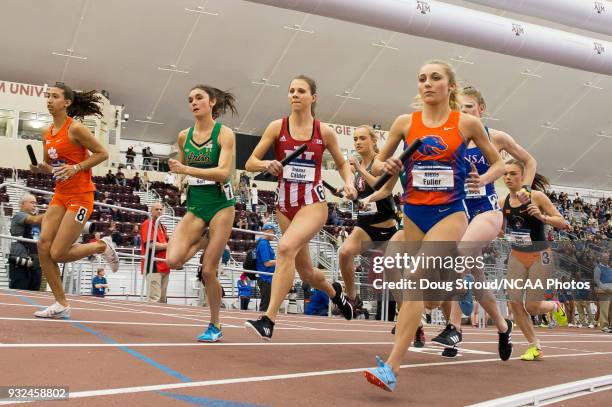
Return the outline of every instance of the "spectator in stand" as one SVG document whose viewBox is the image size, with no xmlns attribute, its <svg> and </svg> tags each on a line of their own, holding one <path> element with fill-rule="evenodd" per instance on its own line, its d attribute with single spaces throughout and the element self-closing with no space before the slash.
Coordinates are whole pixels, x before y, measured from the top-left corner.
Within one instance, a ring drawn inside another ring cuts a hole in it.
<svg viewBox="0 0 612 407">
<path fill-rule="evenodd" d="M 320 316 L 327 316 L 329 311 L 329 304 L 330 298 L 326 293 L 316 289 L 312 289 L 310 300 L 305 308 L 305 315 Z"/>
<path fill-rule="evenodd" d="M 107 175 L 106 173 L 104 182 L 107 184 L 115 184 L 115 175 L 113 174 L 111 169 L 109 169 Z"/>
<path fill-rule="evenodd" d="M 240 175 L 240 182 L 247 186 L 247 187 L 250 186 L 250 178 L 246 173 L 244 170 Z"/>
<path fill-rule="evenodd" d="M 576 322 L 576 326 L 580 328 L 583 324 L 590 328 L 594 328 L 593 322 L 593 318 L 590 305 L 590 290 L 586 289 L 577 289 L 575 293 L 575 304 L 578 314 L 578 319 Z M 583 273 L 579 272 L 576 275 L 575 281 L 578 282 L 589 283 L 588 279 L 583 276 Z"/>
<path fill-rule="evenodd" d="M 338 244 L 341 245 L 347 239 L 349 235 L 347 231 L 345 226 L 341 226 L 339 230 L 338 237 Z"/>
<path fill-rule="evenodd" d="M 241 181 L 239 184 L 238 191 L 240 199 L 240 202 L 243 203 L 247 204 L 247 203 L 249 199 L 249 192 L 248 187 L 245 183 Z"/>
<path fill-rule="evenodd" d="M 337 208 L 335 204 L 332 204 L 331 210 L 329 212 L 327 223 L 328 224 L 335 226 L 343 226 L 344 222 L 344 220 L 340 218 L 338 212 Z"/>
<path fill-rule="evenodd" d="M 131 181 L 131 185 L 134 189 L 136 191 L 141 191 L 142 189 L 142 180 L 140 177 L 139 172 L 135 172 L 134 176 Z"/>
<path fill-rule="evenodd" d="M 276 264 L 275 254 L 269 242 L 275 237 L 276 228 L 274 224 L 268 223 L 263 226 L 262 231 L 266 234 L 257 238 L 256 249 L 256 268 L 258 272 L 274 273 Z M 270 299 L 272 279 L 273 275 L 263 274 L 258 274 L 257 282 L 261 295 L 261 300 L 259 310 L 264 312 L 267 311 Z"/>
<path fill-rule="evenodd" d="M 164 182 L 165 184 L 175 186 L 176 182 L 176 177 L 172 172 L 168 172 L 165 177 Z"/>
<path fill-rule="evenodd" d="M 144 221 L 141 227 L 141 255 L 145 257 L 141 262 L 141 273 L 147 272 L 148 302 L 167 303 L 166 293 L 169 280 L 170 269 L 166 263 L 162 261 L 154 261 L 152 267 L 152 272 L 149 274 L 151 257 L 166 258 L 166 251 L 169 237 L 165 227 L 160 222 L 157 233 L 157 238 L 155 242 L 153 240 L 155 222 L 163 213 L 163 207 L 161 203 L 157 202 L 151 205 L 150 211 L 152 216 Z M 151 236 L 147 235 L 149 231 L 149 221 L 153 224 L 151 227 Z M 146 248 L 148 240 L 150 243 L 150 248 L 147 253 Z"/>
<path fill-rule="evenodd" d="M 109 286 L 105 277 L 105 272 L 104 268 L 98 268 L 96 276 L 93 277 L 92 282 L 92 295 L 98 297 L 104 297 L 107 290 Z"/>
<path fill-rule="evenodd" d="M 237 224 L 237 228 L 244 229 L 248 229 L 248 225 L 246 217 L 246 215 L 242 214 L 238 219 Z"/>
<path fill-rule="evenodd" d="M 126 163 L 129 169 L 134 168 L 134 159 L 136 155 L 136 153 L 134 150 L 133 146 L 129 146 L 126 152 Z"/>
<path fill-rule="evenodd" d="M 608 333 L 612 333 L 612 268 L 610 262 L 608 250 L 604 250 L 600 256 L 600 260 L 595 269 L 594 278 L 599 304 L 599 326 L 602 331 Z"/>
<path fill-rule="evenodd" d="M 38 256 L 37 244 L 33 243 L 17 241 L 13 241 L 10 246 L 8 265 L 9 277 L 9 288 L 14 289 L 36 291 L 40 290 L 42 274 Z M 10 232 L 12 236 L 21 237 L 31 239 L 38 241 L 40 233 L 40 226 L 44 215 L 36 215 L 36 207 L 37 201 L 35 196 L 29 193 L 25 193 L 20 200 L 20 211 L 15 214 L 11 219 Z"/>
<path fill-rule="evenodd" d="M 257 186 L 254 182 L 251 188 L 251 210 L 252 212 L 256 212 L 257 211 L 258 197 L 258 191 Z"/>
<path fill-rule="evenodd" d="M 573 328 L 575 321 L 574 322 L 575 313 L 575 306 L 573 297 L 573 293 L 571 289 L 558 289 L 558 298 L 559 302 L 563 305 L 565 311 L 568 319 L 568 326 Z M 561 280 L 562 284 L 568 283 L 567 277 L 563 276 Z"/>
<path fill-rule="evenodd" d="M 116 246 L 121 246 L 123 242 L 123 238 L 119 230 L 118 229 L 115 221 L 112 221 L 109 228 L 109 233 L 113 242 L 114 242 Z"/>
<path fill-rule="evenodd" d="M 242 273 L 237 283 L 238 293 L 240 300 L 240 310 L 248 310 L 249 305 L 252 291 L 252 285 L 250 281 L 247 277 L 245 273 Z"/>
<path fill-rule="evenodd" d="M 146 171 L 144 171 L 142 181 L 142 187 L 144 191 L 148 191 L 150 185 L 150 181 L 148 175 Z"/>
<path fill-rule="evenodd" d="M 251 212 L 248 216 L 248 229 L 252 231 L 258 231 L 260 230 L 260 226 L 259 222 L 260 222 L 259 218 L 257 214 L 253 212 Z"/>
<path fill-rule="evenodd" d="M 116 185 L 123 186 L 127 186 L 127 181 L 123 172 L 119 169 L 116 174 L 115 179 Z"/>
<path fill-rule="evenodd" d="M 140 229 L 139 224 L 135 224 L 133 228 L 132 233 L 133 238 L 132 239 L 132 245 L 135 247 L 140 247 L 142 242 L 142 239 L 140 233 Z"/>
<path fill-rule="evenodd" d="M 151 158 L 153 155 L 149 146 L 143 148 L 142 152 L 143 160 L 142 166 L 142 170 L 153 170 L 153 168 L 151 164 Z"/>
</svg>

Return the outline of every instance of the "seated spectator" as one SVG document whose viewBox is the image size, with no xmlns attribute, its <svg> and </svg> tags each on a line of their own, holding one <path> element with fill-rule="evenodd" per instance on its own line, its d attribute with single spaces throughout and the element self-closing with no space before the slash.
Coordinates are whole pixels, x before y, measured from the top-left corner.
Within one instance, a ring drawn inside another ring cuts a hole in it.
<svg viewBox="0 0 612 407">
<path fill-rule="evenodd" d="M 312 289 L 309 301 L 305 308 L 305 315 L 323 316 L 328 316 L 330 298 L 326 293 L 316 289 Z"/>
<path fill-rule="evenodd" d="M 340 218 L 337 209 L 335 205 L 331 205 L 333 206 L 329 212 L 327 223 L 328 224 L 335 226 L 343 226 L 344 224 L 344 220 Z"/>
<path fill-rule="evenodd" d="M 127 182 L 124 173 L 119 169 L 116 174 L 115 181 L 117 185 L 123 186 L 127 186 Z"/>
<path fill-rule="evenodd" d="M 115 222 L 113 221 L 110 226 L 109 229 L 109 233 L 113 242 L 114 242 L 116 246 L 120 246 L 123 242 L 123 238 L 120 232 L 117 228 Z"/>
<path fill-rule="evenodd" d="M 259 231 L 260 229 L 260 221 L 258 215 L 253 212 L 249 214 L 248 219 L 248 230 L 255 231 Z"/>
<path fill-rule="evenodd" d="M 107 289 L 108 289 L 108 285 L 107 281 L 105 277 L 105 272 L 104 268 L 98 268 L 96 276 L 93 277 L 92 282 L 92 295 L 98 297 L 104 297 Z"/>
<path fill-rule="evenodd" d="M 108 172 L 105 177 L 105 183 L 108 184 L 115 184 L 115 175 L 113 174 L 111 169 L 109 169 Z"/>
<path fill-rule="evenodd" d="M 135 172 L 134 176 L 131 181 L 131 186 L 137 191 L 141 191 L 142 187 L 142 180 L 139 175 L 139 172 Z"/>
</svg>

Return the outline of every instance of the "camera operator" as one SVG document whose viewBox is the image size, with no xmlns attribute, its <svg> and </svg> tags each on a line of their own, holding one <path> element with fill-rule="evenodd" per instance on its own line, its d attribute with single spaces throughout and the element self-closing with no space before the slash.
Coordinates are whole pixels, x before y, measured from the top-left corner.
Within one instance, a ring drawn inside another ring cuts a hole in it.
<svg viewBox="0 0 612 407">
<path fill-rule="evenodd" d="M 11 244 L 9 257 L 8 261 L 9 265 L 9 288 L 34 291 L 39 291 L 41 283 L 41 272 L 36 243 L 15 241 Z M 27 193 L 22 196 L 20 203 L 20 211 L 12 217 L 10 231 L 12 236 L 16 236 L 31 239 L 38 240 L 43 215 L 36 215 L 36 207 L 37 201 L 35 196 L 29 193 Z"/>
</svg>

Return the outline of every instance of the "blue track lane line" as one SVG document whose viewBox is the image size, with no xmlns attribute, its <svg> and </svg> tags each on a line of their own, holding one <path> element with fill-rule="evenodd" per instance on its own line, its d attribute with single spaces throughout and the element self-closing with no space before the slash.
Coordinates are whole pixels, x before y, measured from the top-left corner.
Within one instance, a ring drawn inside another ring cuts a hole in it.
<svg viewBox="0 0 612 407">
<path fill-rule="evenodd" d="M 132 356 L 160 370 L 165 373 L 178 379 L 183 382 L 192 382 L 193 380 L 170 368 L 126 346 L 119 346 L 118 348 Z M 72 325 L 80 329 L 97 337 L 103 341 L 110 344 L 119 344 L 116 341 L 78 322 L 71 322 Z M 40 308 L 46 308 L 39 304 L 34 300 L 25 296 L 16 294 L 9 293 L 9 295 L 15 295 L 23 301 Z"/>
<path fill-rule="evenodd" d="M 181 401 L 197 406 L 208 407 L 266 407 L 262 405 L 245 403 L 232 401 L 208 398 L 204 397 L 163 392 L 160 391 L 159 394 Z"/>
</svg>

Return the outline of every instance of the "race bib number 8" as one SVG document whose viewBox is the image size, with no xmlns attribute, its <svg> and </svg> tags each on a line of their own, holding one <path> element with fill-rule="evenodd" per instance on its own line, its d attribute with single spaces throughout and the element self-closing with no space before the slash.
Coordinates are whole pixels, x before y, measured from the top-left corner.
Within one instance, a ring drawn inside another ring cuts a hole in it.
<svg viewBox="0 0 612 407">
<path fill-rule="evenodd" d="M 83 207 L 79 207 L 78 211 L 76 212 L 75 219 L 78 222 L 82 224 L 87 218 L 88 210 L 87 208 Z"/>
</svg>

